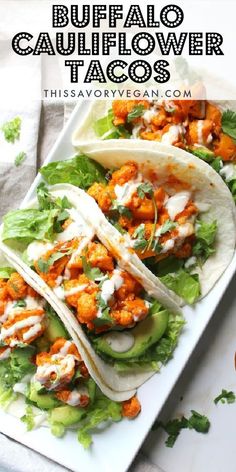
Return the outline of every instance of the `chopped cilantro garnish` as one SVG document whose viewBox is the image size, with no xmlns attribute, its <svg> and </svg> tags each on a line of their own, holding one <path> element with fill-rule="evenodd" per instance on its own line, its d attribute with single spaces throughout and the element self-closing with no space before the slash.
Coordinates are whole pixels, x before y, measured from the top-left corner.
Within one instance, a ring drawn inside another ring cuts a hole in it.
<svg viewBox="0 0 236 472">
<path fill-rule="evenodd" d="M 220 394 L 214 399 L 214 403 L 217 404 L 218 402 L 225 403 L 227 402 L 228 404 L 233 403 L 236 401 L 236 396 L 234 392 L 232 391 L 228 391 L 224 389 L 223 388 L 221 394 Z"/>
<path fill-rule="evenodd" d="M 234 139 L 236 139 L 236 112 L 232 111 L 228 109 L 228 110 L 223 113 L 222 116 L 222 129 L 224 133 L 225 133 Z"/>
<path fill-rule="evenodd" d="M 25 160 L 27 156 L 25 152 L 24 153 L 23 151 L 19 153 L 16 157 L 14 162 L 16 167 L 20 166 Z"/>
<path fill-rule="evenodd" d="M 71 249 L 67 250 L 69 251 L 63 252 L 56 252 L 53 254 L 46 260 L 42 258 L 39 259 L 37 263 L 39 270 L 43 273 L 48 273 L 50 269 L 51 266 L 58 260 L 71 253 Z"/>
<path fill-rule="evenodd" d="M 145 195 L 153 196 L 153 187 L 149 182 L 145 182 L 145 183 L 140 184 L 137 189 L 138 196 L 143 199 L 144 199 Z"/>
<path fill-rule="evenodd" d="M 145 108 L 142 104 L 139 104 L 135 106 L 132 111 L 128 114 L 127 118 L 127 122 L 129 123 L 133 121 L 133 120 L 142 116 L 144 112 Z"/>
<path fill-rule="evenodd" d="M 132 238 L 144 239 L 145 235 L 145 224 L 143 223 L 141 224 L 137 227 L 132 235 Z"/>
<path fill-rule="evenodd" d="M 112 205 L 112 206 L 111 210 L 116 211 L 120 214 L 120 215 L 125 216 L 130 219 L 132 218 L 132 214 L 130 210 L 126 207 L 118 203 L 117 200 L 113 200 Z"/>
<path fill-rule="evenodd" d="M 165 221 L 165 222 L 161 228 L 159 235 L 162 235 L 172 230 L 173 229 L 175 229 L 177 225 L 176 223 L 170 220 L 169 220 Z"/>
<path fill-rule="evenodd" d="M 23 299 L 19 299 L 21 300 L 16 300 L 18 301 L 14 304 L 14 308 L 19 307 L 26 307 L 27 305 L 25 300 Z"/>
<path fill-rule="evenodd" d="M 98 280 L 102 277 L 104 277 L 104 273 L 98 268 L 96 267 L 92 268 L 90 263 L 87 260 L 85 256 L 82 256 L 82 260 L 83 270 L 86 276 L 91 280 L 96 281 L 94 280 Z"/>
<path fill-rule="evenodd" d="M 177 418 L 169 421 L 165 424 L 159 421 L 154 424 L 152 429 L 155 430 L 161 427 L 165 430 L 168 435 L 168 437 L 165 443 L 167 447 L 173 447 L 174 444 L 180 433 L 181 429 L 193 429 L 197 432 L 202 433 L 208 433 L 210 426 L 210 422 L 208 418 L 204 415 L 202 415 L 194 410 L 191 410 L 192 416 L 188 419 L 183 416 L 179 419 Z"/>
<path fill-rule="evenodd" d="M 4 135 L 5 140 L 10 143 L 13 143 L 20 138 L 21 124 L 21 119 L 20 117 L 16 117 L 10 121 L 7 122 L 2 125 L 1 129 Z"/>
</svg>

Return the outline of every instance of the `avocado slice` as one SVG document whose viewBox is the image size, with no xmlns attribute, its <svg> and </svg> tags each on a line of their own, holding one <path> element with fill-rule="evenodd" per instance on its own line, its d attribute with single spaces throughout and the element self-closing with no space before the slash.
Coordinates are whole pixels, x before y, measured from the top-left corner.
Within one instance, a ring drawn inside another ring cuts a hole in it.
<svg viewBox="0 0 236 472">
<path fill-rule="evenodd" d="M 47 317 L 49 322 L 44 334 L 47 340 L 53 343 L 57 338 L 62 337 L 66 339 L 70 339 L 68 333 L 66 329 L 57 315 L 51 310 L 47 310 Z"/>
<path fill-rule="evenodd" d="M 97 351 L 116 359 L 128 359 L 138 357 L 143 354 L 146 350 L 160 339 L 165 332 L 168 324 L 169 316 L 169 312 L 165 309 L 148 317 L 133 328 L 125 331 L 117 331 L 109 332 L 97 338 L 95 343 Z M 127 347 L 127 349 L 123 351 L 122 347 Z"/>
<path fill-rule="evenodd" d="M 85 408 L 75 407 L 68 405 L 64 405 L 66 406 L 62 406 L 52 409 L 50 417 L 50 422 L 53 423 L 59 423 L 65 426 L 70 426 L 78 422 L 82 419 L 86 412 Z"/>
<path fill-rule="evenodd" d="M 54 393 L 48 393 L 48 392 L 43 394 L 39 392 L 38 386 L 34 383 L 32 382 L 30 386 L 30 388 L 29 392 L 27 396 L 28 397 L 30 401 L 34 402 L 38 408 L 45 409 L 51 409 L 61 404 L 61 402 L 52 394 Z"/>
</svg>

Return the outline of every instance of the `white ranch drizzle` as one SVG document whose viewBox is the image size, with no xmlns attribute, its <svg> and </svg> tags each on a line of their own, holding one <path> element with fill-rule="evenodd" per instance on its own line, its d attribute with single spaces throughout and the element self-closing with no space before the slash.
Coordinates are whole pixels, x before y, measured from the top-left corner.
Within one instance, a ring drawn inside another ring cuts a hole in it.
<svg viewBox="0 0 236 472">
<path fill-rule="evenodd" d="M 8 337 L 13 336 L 17 331 L 26 327 L 28 327 L 40 322 L 42 320 L 42 316 L 31 316 L 29 317 L 24 319 L 16 322 L 11 326 L 8 328 L 7 329 L 3 327 L 1 331 L 0 339 L 4 340 L 5 339 Z"/>
<path fill-rule="evenodd" d="M 111 332 L 107 334 L 104 337 L 106 341 L 113 351 L 120 353 L 129 351 L 133 346 L 135 341 L 134 337 L 131 333 L 119 332 Z"/>
<path fill-rule="evenodd" d="M 69 373 L 74 369 L 75 365 L 75 359 L 73 355 L 67 354 L 65 357 L 60 354 L 56 354 L 51 356 L 52 363 L 54 361 L 56 362 L 51 364 L 50 363 L 46 363 L 37 367 L 37 370 L 35 376 L 36 380 L 43 385 L 47 383 L 47 381 L 51 381 L 51 374 L 56 373 L 56 379 L 48 389 L 49 390 L 53 390 L 59 385 L 61 380 Z"/>
<path fill-rule="evenodd" d="M 167 132 L 163 134 L 161 141 L 163 143 L 168 144 L 172 144 L 178 140 L 180 135 L 184 133 L 184 129 L 182 125 L 172 125 Z"/>
<path fill-rule="evenodd" d="M 34 242 L 30 243 L 28 247 L 27 248 L 27 255 L 29 259 L 29 260 L 33 261 L 37 260 L 44 254 L 48 251 L 54 248 L 53 244 L 49 243 L 48 243 L 37 241 Z"/>
<path fill-rule="evenodd" d="M 67 340 L 60 350 L 61 351 L 59 351 L 61 355 L 66 356 L 68 353 L 70 346 L 71 348 L 72 342 L 68 340 Z"/>
<path fill-rule="evenodd" d="M 11 347 L 7 348 L 1 353 L 0 354 L 0 361 L 7 359 L 10 355 L 11 353 L 11 349 L 9 348 Z"/>
<path fill-rule="evenodd" d="M 177 214 L 181 213 L 185 208 L 191 196 L 191 192 L 185 190 L 183 191 L 177 192 L 177 193 L 169 198 L 165 204 L 165 206 L 168 212 L 169 216 L 171 220 L 174 220 Z"/>
<path fill-rule="evenodd" d="M 115 269 L 111 278 L 107 280 L 106 279 L 102 285 L 101 293 L 101 297 L 104 301 L 106 304 L 110 300 L 115 291 L 119 289 L 122 285 L 124 283 L 124 279 L 120 276 L 121 272 L 119 269 Z"/>
<path fill-rule="evenodd" d="M 114 189 L 117 199 L 118 204 L 126 206 L 125 205 L 131 200 L 132 196 L 136 191 L 138 187 L 142 181 L 142 177 L 141 174 L 137 174 L 139 175 L 134 179 L 132 179 L 125 183 L 124 185 L 120 185 L 116 184 Z"/>
<path fill-rule="evenodd" d="M 81 403 L 81 396 L 83 395 L 87 395 L 85 396 L 89 397 L 88 390 L 86 387 L 79 387 L 81 388 L 72 390 L 66 402 L 68 405 L 73 406 L 79 406 Z"/>
<path fill-rule="evenodd" d="M 39 333 L 42 327 L 41 323 L 37 323 L 33 326 L 23 334 L 23 340 L 26 341 L 27 341 L 32 337 Z"/>
</svg>

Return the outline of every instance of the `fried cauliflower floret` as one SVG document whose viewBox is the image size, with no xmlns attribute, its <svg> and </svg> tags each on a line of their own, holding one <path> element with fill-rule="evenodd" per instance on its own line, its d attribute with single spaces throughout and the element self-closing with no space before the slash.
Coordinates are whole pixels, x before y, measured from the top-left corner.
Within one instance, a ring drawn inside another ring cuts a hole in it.
<svg viewBox="0 0 236 472">
<path fill-rule="evenodd" d="M 7 287 L 7 282 L 4 280 L 0 279 L 0 301 L 6 301 L 9 295 Z"/>
<path fill-rule="evenodd" d="M 116 324 L 122 326 L 129 326 L 138 321 L 142 320 L 147 316 L 148 312 L 148 308 L 145 303 L 142 299 L 131 297 L 134 299 L 127 299 L 118 303 L 115 309 L 110 312 L 111 317 L 115 320 Z"/>
<path fill-rule="evenodd" d="M 122 415 L 130 419 L 134 418 L 139 414 L 141 410 L 141 406 L 139 401 L 137 397 L 135 396 L 132 397 L 132 398 L 126 401 L 122 402 Z"/>
<path fill-rule="evenodd" d="M 73 342 L 69 341 L 68 341 L 64 338 L 60 337 L 62 338 L 57 338 L 55 342 L 53 344 L 50 349 L 50 353 L 51 355 L 56 354 L 60 352 L 64 354 L 65 355 L 70 354 L 74 356 L 79 362 L 81 359 L 81 357 L 79 353 L 77 348 Z"/>
<path fill-rule="evenodd" d="M 141 220 L 150 220 L 154 219 L 154 214 L 155 214 L 153 201 L 147 197 L 141 198 L 135 193 L 132 197 L 131 201 L 127 204 L 127 207 L 132 211 L 132 215 L 134 219 Z"/>
<path fill-rule="evenodd" d="M 96 183 L 95 183 L 88 189 L 88 194 L 96 200 L 99 206 L 105 213 L 109 211 L 111 206 L 112 206 L 112 201 L 115 197 L 114 188 L 110 184 L 106 186 L 102 184 Z"/>
<path fill-rule="evenodd" d="M 140 284 L 128 273 L 123 271 L 120 275 L 123 279 L 123 283 L 121 287 L 115 292 L 116 298 L 119 300 L 125 300 L 129 294 L 134 293 L 136 296 L 142 289 L 142 288 Z"/>
<path fill-rule="evenodd" d="M 16 272 L 13 272 L 7 282 L 7 290 L 11 298 L 14 300 L 25 298 L 27 294 L 27 289 L 28 287 L 22 276 Z"/>
<path fill-rule="evenodd" d="M 4 342 L 9 345 L 12 346 L 22 343 L 29 344 L 42 335 L 45 329 L 45 324 L 43 319 L 45 314 L 44 310 L 41 308 L 37 308 L 39 309 L 34 309 L 22 310 L 18 313 L 8 317 L 7 321 L 3 323 L 2 328 L 2 335 L 4 334 L 5 330 L 7 330 L 15 325 L 16 325 L 15 333 L 5 337 L 4 335 Z M 28 326 L 24 327 L 17 326 L 18 323 L 32 317 L 38 317 L 41 319 L 36 323 L 32 323 Z M 32 333 L 32 334 L 29 338 L 27 334 L 37 323 L 38 327 L 37 331 Z"/>
<path fill-rule="evenodd" d="M 214 144 L 214 150 L 215 154 L 220 156 L 223 160 L 224 161 L 230 161 L 235 159 L 236 157 L 236 145 L 231 137 L 223 133 L 220 133 L 219 140 L 217 140 Z"/>
<path fill-rule="evenodd" d="M 79 394 L 79 391 L 78 394 L 77 401 L 76 403 L 73 397 L 72 402 L 71 404 L 71 398 L 74 392 L 75 394 L 76 392 L 77 391 L 71 392 L 71 390 L 63 390 L 56 393 L 56 397 L 61 401 L 65 403 L 70 405 L 82 407 L 82 408 L 87 406 L 89 403 L 89 396 L 85 394 Z"/>
<path fill-rule="evenodd" d="M 198 143 L 199 144 L 206 145 L 210 144 L 209 138 L 211 141 L 212 137 L 211 134 L 213 131 L 213 122 L 210 120 L 205 119 L 207 120 L 195 120 L 189 124 L 189 136 L 190 144 L 194 144 Z"/>
<path fill-rule="evenodd" d="M 85 290 L 85 289 L 90 283 L 89 279 L 83 274 L 78 279 L 74 279 L 70 280 L 64 282 L 65 296 L 66 302 L 70 305 L 76 308 L 77 306 L 78 300 L 81 295 L 81 292 Z M 66 294 L 69 292 L 73 292 L 73 291 L 75 292 L 68 295 Z M 78 290 L 77 292 L 75 291 Z"/>
<path fill-rule="evenodd" d="M 93 242 L 88 245 L 88 249 L 86 255 L 86 257 L 88 261 L 91 265 L 93 267 L 97 267 L 105 271 L 111 271 L 114 269 L 114 265 L 112 256 L 110 255 L 109 254 L 108 250 L 101 243 Z"/>
<path fill-rule="evenodd" d="M 113 172 L 111 182 L 112 185 L 123 185 L 131 180 L 136 178 L 138 171 L 138 166 L 136 162 L 130 161 L 125 164 L 119 169 L 118 170 Z"/>
<path fill-rule="evenodd" d="M 82 323 L 87 323 L 92 321 L 96 316 L 98 310 L 96 297 L 96 293 L 93 294 L 83 293 L 82 294 L 78 300 L 77 309 L 77 314 L 78 320 Z"/>
<path fill-rule="evenodd" d="M 114 100 L 112 104 L 112 109 L 115 116 L 114 120 L 113 122 L 115 126 L 123 125 L 126 121 L 129 113 L 138 105 L 142 105 L 146 108 L 148 109 L 150 107 L 150 103 L 148 101 L 144 100 Z"/>
</svg>

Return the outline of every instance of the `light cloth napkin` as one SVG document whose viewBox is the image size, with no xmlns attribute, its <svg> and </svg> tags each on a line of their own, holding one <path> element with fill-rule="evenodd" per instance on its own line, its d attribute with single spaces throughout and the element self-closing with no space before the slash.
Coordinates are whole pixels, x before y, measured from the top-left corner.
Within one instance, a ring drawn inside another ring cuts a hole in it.
<svg viewBox="0 0 236 472">
<path fill-rule="evenodd" d="M 15 145 L 9 144 L 3 144 L 3 136 L 0 137 L 0 217 L 8 210 L 12 208 L 17 208 L 30 186 L 37 172 L 37 168 L 41 166 L 49 151 L 55 141 L 65 122 L 68 118 L 74 106 L 72 102 L 68 102 L 65 108 L 62 102 L 51 101 L 43 104 L 42 109 L 40 102 L 30 103 L 28 107 L 0 111 L 0 126 L 7 119 L 12 118 L 18 115 L 22 117 L 22 130 L 20 142 Z M 46 458 L 9 438 L 0 433 L 0 472 L 66 472 L 67 470 Z M 148 461 L 144 454 L 139 453 L 131 467 L 129 472 L 157 472 L 161 470 Z M 9 162 L 9 155 L 17 153 L 18 147 L 27 152 L 27 160 L 19 167 L 15 167 L 13 158 Z"/>
</svg>

